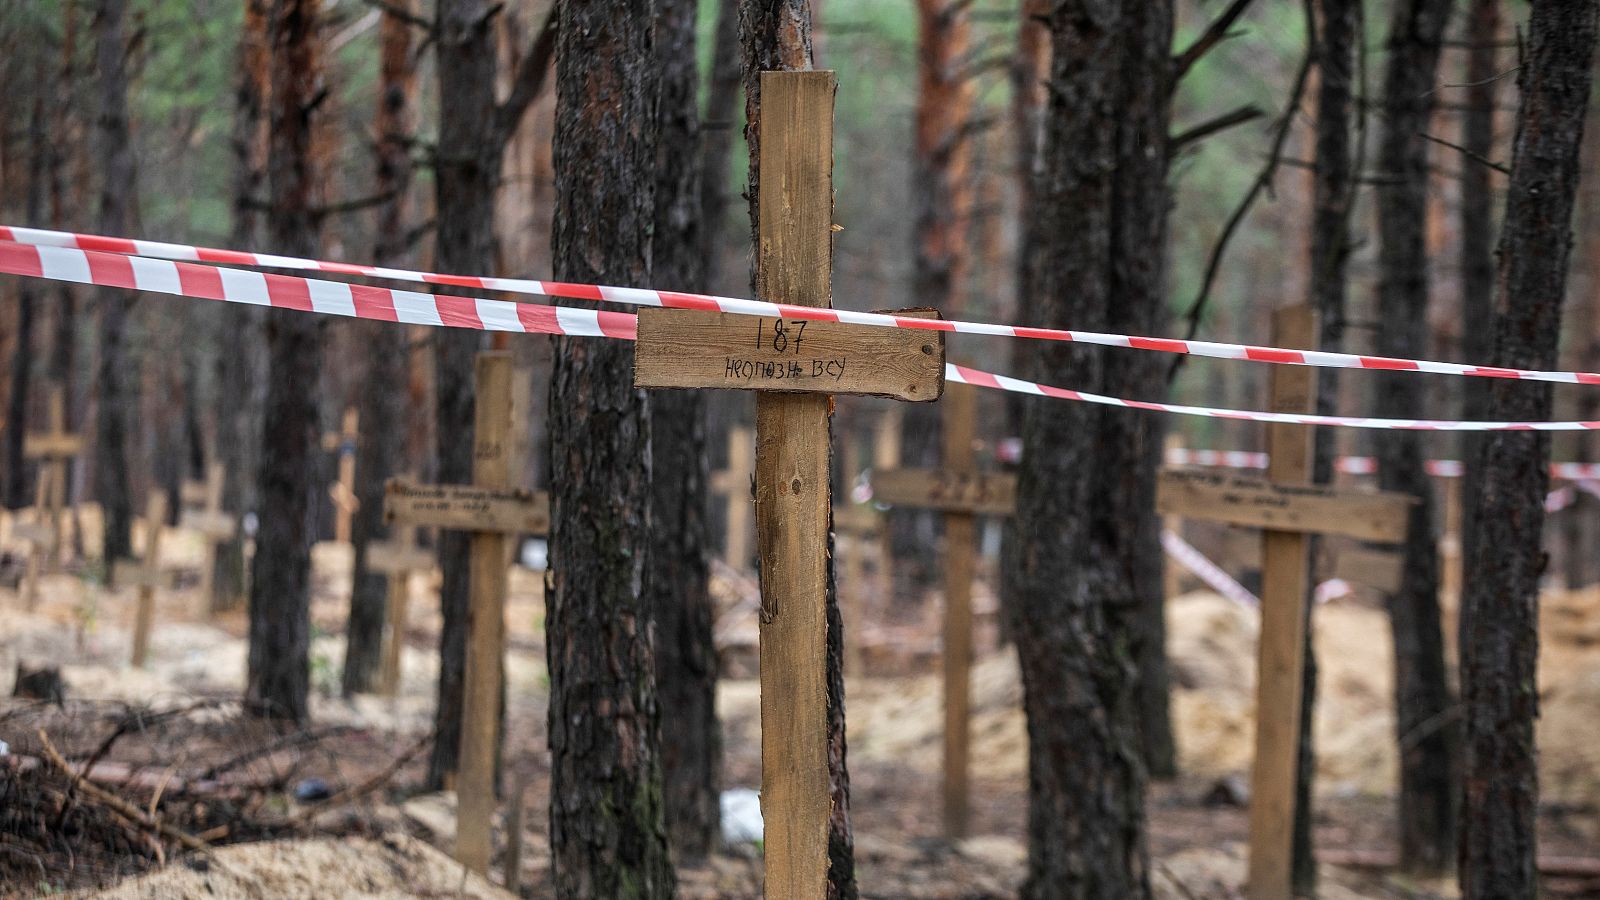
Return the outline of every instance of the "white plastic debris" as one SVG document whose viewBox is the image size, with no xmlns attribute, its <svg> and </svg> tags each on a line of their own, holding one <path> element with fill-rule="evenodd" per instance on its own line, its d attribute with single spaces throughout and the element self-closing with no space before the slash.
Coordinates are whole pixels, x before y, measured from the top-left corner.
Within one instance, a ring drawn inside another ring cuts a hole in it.
<svg viewBox="0 0 1600 900">
<path fill-rule="evenodd" d="M 748 844 L 763 840 L 764 828 L 758 791 L 745 788 L 726 790 L 720 796 L 721 828 L 724 843 L 729 845 Z"/>
</svg>

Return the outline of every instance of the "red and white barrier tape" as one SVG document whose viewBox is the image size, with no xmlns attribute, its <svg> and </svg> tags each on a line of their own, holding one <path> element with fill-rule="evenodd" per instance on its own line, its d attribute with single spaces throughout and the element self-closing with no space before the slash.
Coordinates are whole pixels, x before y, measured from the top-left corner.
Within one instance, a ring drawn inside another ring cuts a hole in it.
<svg viewBox="0 0 1600 900">
<path fill-rule="evenodd" d="M 1224 359 L 1319 367 L 1418 372 L 1465 376 L 1506 378 L 1558 383 L 1600 384 L 1600 373 L 1530 370 L 1208 341 L 1185 340 L 961 321 L 908 318 L 886 314 L 789 305 L 701 294 L 508 278 L 463 276 L 342 263 L 167 243 L 0 225 L 0 239 L 38 247 L 65 248 L 168 260 L 253 266 L 359 276 L 531 295 L 613 302 L 626 305 L 708 310 L 760 316 L 776 316 L 876 326 L 1072 342 Z"/>
<path fill-rule="evenodd" d="M 1218 594 L 1244 607 L 1255 609 L 1260 608 L 1260 599 L 1172 530 L 1162 530 L 1160 538 L 1163 549 L 1171 559 L 1183 566 Z"/>
<path fill-rule="evenodd" d="M 631 314 L 431 294 L 98 251 L 0 240 L 0 272 L 56 280 L 391 322 L 499 331 L 635 339 L 637 318 Z M 1243 411 L 1129 400 L 1046 385 L 955 365 L 946 365 L 946 380 L 1025 394 L 1182 415 L 1278 423 L 1385 429 L 1448 431 L 1569 431 L 1600 430 L 1600 422 L 1473 422 L 1360 418 Z"/>
<path fill-rule="evenodd" d="M 1165 460 L 1170 465 L 1194 465 L 1225 468 L 1264 469 L 1267 465 L 1267 454 L 1258 452 L 1174 448 L 1166 451 Z M 1600 479 L 1600 463 L 1554 462 L 1549 469 L 1552 477 L 1570 480 L 1589 479 Z M 1347 456 L 1336 459 L 1335 464 L 1337 471 L 1349 474 L 1374 474 L 1377 470 L 1377 459 L 1369 456 Z M 1464 462 L 1453 459 L 1433 459 L 1425 461 L 1425 469 L 1428 474 L 1439 477 L 1461 477 L 1464 473 Z"/>
</svg>

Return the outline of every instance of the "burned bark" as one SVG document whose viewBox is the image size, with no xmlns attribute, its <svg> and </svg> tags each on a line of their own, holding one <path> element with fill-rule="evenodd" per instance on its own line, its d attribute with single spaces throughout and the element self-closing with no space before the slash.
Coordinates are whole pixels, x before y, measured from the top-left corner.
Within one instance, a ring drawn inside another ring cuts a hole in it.
<svg viewBox="0 0 1600 900">
<path fill-rule="evenodd" d="M 1546 562 L 1541 543 L 1550 454 L 1550 436 L 1541 432 L 1495 432 L 1484 440 L 1478 456 L 1480 479 L 1472 502 L 1478 535 L 1464 581 L 1464 613 L 1469 618 L 1462 647 L 1462 683 L 1466 746 L 1465 799 L 1460 864 L 1464 898 L 1534 898 L 1539 891 L 1535 867 L 1537 786 L 1534 722 L 1537 716 L 1538 581 Z M 1526 53 L 1518 77 L 1521 92 L 1499 256 L 1493 365 L 1547 369 L 1556 366 L 1561 312 L 1572 242 L 1571 223 L 1580 171 L 1580 153 L 1600 4 L 1592 0 L 1536 0 L 1531 4 Z M 1548 419 L 1553 407 L 1549 385 L 1497 380 L 1489 389 L 1487 416 L 1496 419 Z"/>
<path fill-rule="evenodd" d="M 1014 606 L 1029 736 L 1029 862 L 1026 897 L 1143 897 L 1151 893 L 1143 807 L 1146 773 L 1140 753 L 1136 658 L 1145 591 L 1161 591 L 1159 569 L 1140 575 L 1141 543 L 1153 538 L 1154 476 L 1161 443 L 1154 420 L 1105 410 L 1031 402 L 1025 408 L 1019 511 L 1021 571 Z M 1160 324 L 1166 207 L 1166 166 L 1172 11 L 1170 3 L 1128 2 L 1098 5 L 1058 4 L 1049 15 L 1053 53 L 1042 162 L 1035 184 L 1033 238 L 1042 243 L 1036 295 L 1022 300 L 1050 325 L 1150 334 Z M 1110 356 L 1054 345 L 1033 352 L 1034 373 L 1055 384 L 1085 384 L 1143 396 L 1161 390 L 1160 371 L 1148 355 Z"/>
<path fill-rule="evenodd" d="M 1447 681 L 1439 600 L 1440 575 L 1433 486 L 1425 470 L 1421 436 L 1414 432 L 1388 431 L 1376 435 L 1380 487 L 1417 498 L 1410 510 L 1403 550 L 1405 565 L 1401 587 L 1388 597 L 1395 653 L 1396 737 L 1400 745 L 1400 790 L 1398 800 L 1401 867 L 1414 874 L 1436 876 L 1450 870 L 1455 846 L 1455 808 L 1458 729 L 1451 715 L 1453 700 Z M 1450 0 L 1406 0 L 1396 7 L 1388 41 L 1382 126 L 1377 161 L 1384 178 L 1377 188 L 1379 236 L 1379 318 L 1376 347 L 1379 354 L 1407 358 L 1427 358 L 1429 283 L 1426 237 L 1430 147 L 1422 135 L 1429 131 L 1440 45 L 1451 6 Z M 1375 400 L 1380 417 L 1415 417 L 1425 403 L 1423 379 L 1399 375 L 1383 379 Z"/>
<path fill-rule="evenodd" d="M 317 318 L 298 311 L 271 310 L 266 317 L 268 376 L 263 453 L 259 476 L 260 520 L 253 563 L 249 606 L 249 649 L 246 690 L 247 705 L 255 714 L 298 722 L 307 720 L 310 667 L 310 551 L 314 539 L 312 491 L 322 482 L 313 475 L 321 443 L 316 401 L 321 352 L 321 324 Z M 319 180 L 312 151 L 315 111 L 322 86 L 318 29 L 320 0 L 278 0 L 269 8 L 268 27 L 271 67 L 268 236 L 275 253 L 313 258 L 318 255 L 320 223 L 317 213 Z"/>
<path fill-rule="evenodd" d="M 351 603 L 341 687 L 346 695 L 371 691 L 380 666 L 387 605 L 387 578 L 368 567 L 369 545 L 390 535 L 382 516 L 384 483 L 399 472 L 404 460 L 406 394 L 401 388 L 408 380 L 409 347 L 405 327 L 395 323 L 359 322 L 367 353 L 366 371 L 360 390 L 355 492 L 360 505 L 352 521 L 353 567 Z M 374 263 L 381 266 L 401 265 L 407 257 L 407 226 L 412 169 L 409 147 L 416 87 L 411 24 L 402 17 L 415 12 L 415 0 L 389 0 L 396 13 L 386 14 L 380 26 L 380 61 L 378 99 L 374 127 L 376 136 L 374 196 L 387 198 L 377 207 Z"/>
<path fill-rule="evenodd" d="M 655 690 L 652 611 L 643 588 L 650 542 L 650 410 L 645 394 L 631 386 L 633 347 L 625 342 L 557 337 L 550 401 L 551 560 L 547 583 L 547 643 L 550 675 L 551 839 L 554 890 L 560 897 L 671 897 L 675 886 L 665 831 L 658 702 Z M 574 282 L 645 286 L 651 283 L 652 225 L 656 218 L 657 112 L 659 93 L 653 37 L 653 2 L 630 0 L 624 3 L 562 3 L 558 10 L 556 123 L 554 157 L 557 200 L 552 254 L 557 278 Z"/>
</svg>

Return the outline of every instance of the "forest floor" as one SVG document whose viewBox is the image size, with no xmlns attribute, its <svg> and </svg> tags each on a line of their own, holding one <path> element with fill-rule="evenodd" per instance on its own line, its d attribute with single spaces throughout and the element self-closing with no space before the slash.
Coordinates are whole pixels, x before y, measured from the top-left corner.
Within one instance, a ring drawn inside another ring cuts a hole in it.
<svg viewBox="0 0 1600 900">
<path fill-rule="evenodd" d="M 0 589 L 0 673 L 46 664 L 61 667 L 65 704 L 0 699 L 0 819 L 0 897 L 70 892 L 103 897 L 510 896 L 447 859 L 454 832 L 453 795 L 420 791 L 425 754 L 417 752 L 431 725 L 439 618 L 418 577 L 399 697 L 342 699 L 337 693 L 349 550 L 321 544 L 314 555 L 313 726 L 285 735 L 238 713 L 247 653 L 242 613 L 206 617 L 193 586 L 160 594 L 149 667 L 133 671 L 127 664 L 133 598 L 129 591 L 102 591 L 76 575 L 48 576 L 36 611 L 23 612 L 15 592 Z M 937 622 L 932 598 L 876 630 L 880 646 L 868 649 L 869 677 L 851 679 L 847 689 L 852 807 L 859 881 L 865 897 L 1014 897 L 1025 869 L 1026 743 L 1015 660 L 980 631 L 981 660 L 973 675 L 973 837 L 952 843 L 939 835 L 940 690 L 928 650 Z M 1244 877 L 1246 815 L 1240 804 L 1250 753 L 1255 612 L 1198 592 L 1168 605 L 1175 713 L 1183 777 L 1154 785 L 1150 797 L 1152 872 L 1159 898 L 1235 898 Z M 1443 898 L 1455 896 L 1448 883 L 1409 883 L 1369 863 L 1393 844 L 1394 749 L 1387 618 L 1374 606 L 1339 600 L 1317 610 L 1316 639 L 1323 680 L 1316 721 L 1319 778 L 1316 818 L 1323 898 Z M 1541 849 L 1550 858 L 1595 857 L 1600 846 L 1600 604 L 1600 589 L 1544 597 L 1541 673 Z M 548 896 L 546 702 L 541 577 L 516 569 L 509 606 L 507 785 L 526 784 L 522 896 Z M 748 673 L 753 631 L 748 580 L 724 572 L 717 580 L 727 677 L 721 685 L 726 788 L 759 786 L 758 690 Z M 163 864 L 175 852 L 71 786 L 41 758 L 40 729 L 75 763 L 115 736 L 90 781 L 216 846 Z M 759 897 L 760 853 L 745 845 L 679 869 L 684 897 Z M 1545 886 L 1552 897 L 1600 897 L 1600 877 L 1549 877 Z M 350 801 L 317 806 L 314 797 L 365 783 L 371 790 Z M 190 535 L 173 531 L 171 559 L 197 558 L 199 545 Z M 992 597 L 979 589 L 979 611 L 993 609 Z"/>
</svg>

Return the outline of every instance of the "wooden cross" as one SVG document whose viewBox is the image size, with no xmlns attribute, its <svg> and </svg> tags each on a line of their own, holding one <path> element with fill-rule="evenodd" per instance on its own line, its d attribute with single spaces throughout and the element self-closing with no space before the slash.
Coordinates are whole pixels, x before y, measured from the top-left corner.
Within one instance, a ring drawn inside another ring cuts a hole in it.
<svg viewBox="0 0 1600 900">
<path fill-rule="evenodd" d="M 865 611 L 868 592 L 872 590 L 864 574 L 864 565 L 867 547 L 882 535 L 882 514 L 871 503 L 857 503 L 849 494 L 856 478 L 861 472 L 858 446 L 854 440 L 847 440 L 844 447 L 843 471 L 846 481 L 845 490 L 846 506 L 833 512 L 833 523 L 835 534 L 848 537 L 848 552 L 837 552 L 836 556 L 842 560 L 843 568 L 840 579 L 844 588 L 839 591 L 842 618 L 845 626 L 844 657 L 845 673 L 850 676 L 861 676 L 864 667 L 863 650 Z M 883 568 L 881 559 L 877 568 L 877 579 L 881 581 Z M 879 596 L 885 594 L 880 583 Z"/>
<path fill-rule="evenodd" d="M 387 633 L 383 651 L 380 680 L 380 693 L 391 698 L 397 695 L 400 682 L 405 631 L 407 627 L 410 577 L 414 571 L 429 570 L 435 565 L 433 553 L 417 545 L 417 528 L 410 524 L 393 526 L 390 541 L 370 542 L 367 546 L 366 564 L 369 571 L 388 576 Z"/>
<path fill-rule="evenodd" d="M 512 358 L 508 352 L 480 352 L 476 365 L 473 484 L 425 486 L 394 478 L 385 487 L 385 518 L 388 523 L 430 526 L 470 532 L 470 604 L 458 777 L 458 818 L 456 858 L 470 870 L 487 873 L 491 849 L 491 822 L 495 807 L 495 758 L 499 735 L 499 701 L 505 639 L 504 610 L 508 587 L 509 546 L 513 534 L 546 534 L 549 526 L 549 495 L 512 488 Z"/>
<path fill-rule="evenodd" d="M 64 394 L 60 387 L 50 389 L 48 400 L 48 431 L 24 434 L 23 454 L 27 458 L 44 460 L 40 467 L 50 474 L 40 480 L 40 501 L 48 503 L 48 515 L 52 533 L 49 538 L 48 567 L 52 570 L 59 564 L 61 553 L 62 524 L 66 493 L 66 472 L 67 462 L 83 453 L 84 441 L 82 435 L 66 431 Z"/>
<path fill-rule="evenodd" d="M 976 469 L 974 447 L 976 427 L 975 388 L 953 384 L 947 391 L 948 408 L 943 419 L 943 469 L 902 469 L 873 473 L 874 498 L 895 506 L 938 509 L 944 512 L 945 548 L 943 647 L 944 736 L 943 773 L 944 826 L 947 837 L 958 838 L 967 834 L 969 815 L 970 674 L 972 657 L 971 589 L 975 570 L 976 521 L 978 516 L 1009 516 L 1015 513 L 1016 476 L 1006 473 L 982 473 Z"/>
<path fill-rule="evenodd" d="M 181 487 L 182 512 L 180 518 L 181 527 L 199 532 L 203 536 L 205 548 L 200 572 L 201 584 L 201 597 L 205 600 L 207 612 L 220 608 L 214 593 L 215 563 L 218 544 L 233 539 L 237 531 L 237 518 L 223 510 L 222 501 L 226 469 L 222 462 L 214 462 L 208 467 L 206 480 L 202 482 L 186 481 Z"/>
<path fill-rule="evenodd" d="M 1262 602 L 1258 657 L 1255 754 L 1252 775 L 1248 896 L 1253 900 L 1288 897 L 1291 893 L 1292 850 L 1300 728 L 1302 679 L 1309 569 L 1308 547 L 1310 534 L 1338 534 L 1382 544 L 1403 541 L 1411 498 L 1391 493 L 1368 493 L 1311 484 L 1312 462 L 1311 427 L 1276 423 L 1268 427 L 1268 479 L 1225 473 L 1180 469 L 1162 471 L 1158 487 L 1158 509 L 1161 513 L 1263 528 Z M 1315 405 L 1315 369 L 1297 366 L 1274 366 L 1271 375 L 1271 409 L 1276 412 L 1310 413 Z M 1314 349 L 1317 316 L 1307 305 L 1281 309 L 1274 315 L 1274 343 L 1280 347 Z"/>
<path fill-rule="evenodd" d="M 858 326 L 796 317 L 735 316 L 709 312 L 649 308 L 640 310 L 634 384 L 643 387 L 756 389 L 755 517 L 761 577 L 760 660 L 765 896 L 774 900 L 822 898 L 827 886 L 830 792 L 826 660 L 826 615 L 828 527 L 831 506 L 829 424 L 833 394 L 853 393 L 935 401 L 943 390 L 944 333 Z M 761 72 L 760 164 L 757 295 L 775 303 L 827 307 L 831 302 L 833 107 L 836 79 L 832 71 L 779 72 Z"/>
<path fill-rule="evenodd" d="M 729 565 L 741 572 L 747 568 L 750 560 L 749 545 L 752 506 L 750 488 L 754 464 L 753 432 L 748 426 L 736 425 L 728 429 L 728 467 L 711 474 L 711 491 L 726 498 L 726 524 L 725 557 Z"/>
<path fill-rule="evenodd" d="M 22 587 L 22 595 L 25 608 L 30 612 L 37 607 L 39 580 L 52 547 L 56 546 L 58 530 L 49 518 L 49 511 L 61 488 L 60 473 L 55 466 L 44 465 L 38 469 L 35 503 L 33 509 L 34 522 L 13 521 L 11 530 L 13 538 L 30 543 L 29 554 Z"/>
<path fill-rule="evenodd" d="M 144 547 L 142 560 L 136 563 L 130 560 L 118 559 L 113 563 L 113 582 L 119 586 L 134 585 L 138 590 L 132 645 L 131 662 L 134 668 L 145 668 L 154 609 L 155 592 L 158 587 L 171 587 L 172 574 L 162 570 L 160 550 L 167 509 L 167 495 L 161 491 L 152 491 L 148 498 L 144 522 Z"/>
<path fill-rule="evenodd" d="M 349 407 L 344 411 L 340 433 L 326 433 L 323 438 L 324 448 L 339 453 L 338 480 L 329 487 L 329 493 L 335 508 L 335 541 L 344 544 L 351 543 L 352 518 L 360 505 L 355 489 L 356 444 L 358 437 L 359 413 L 355 407 Z"/>
</svg>

